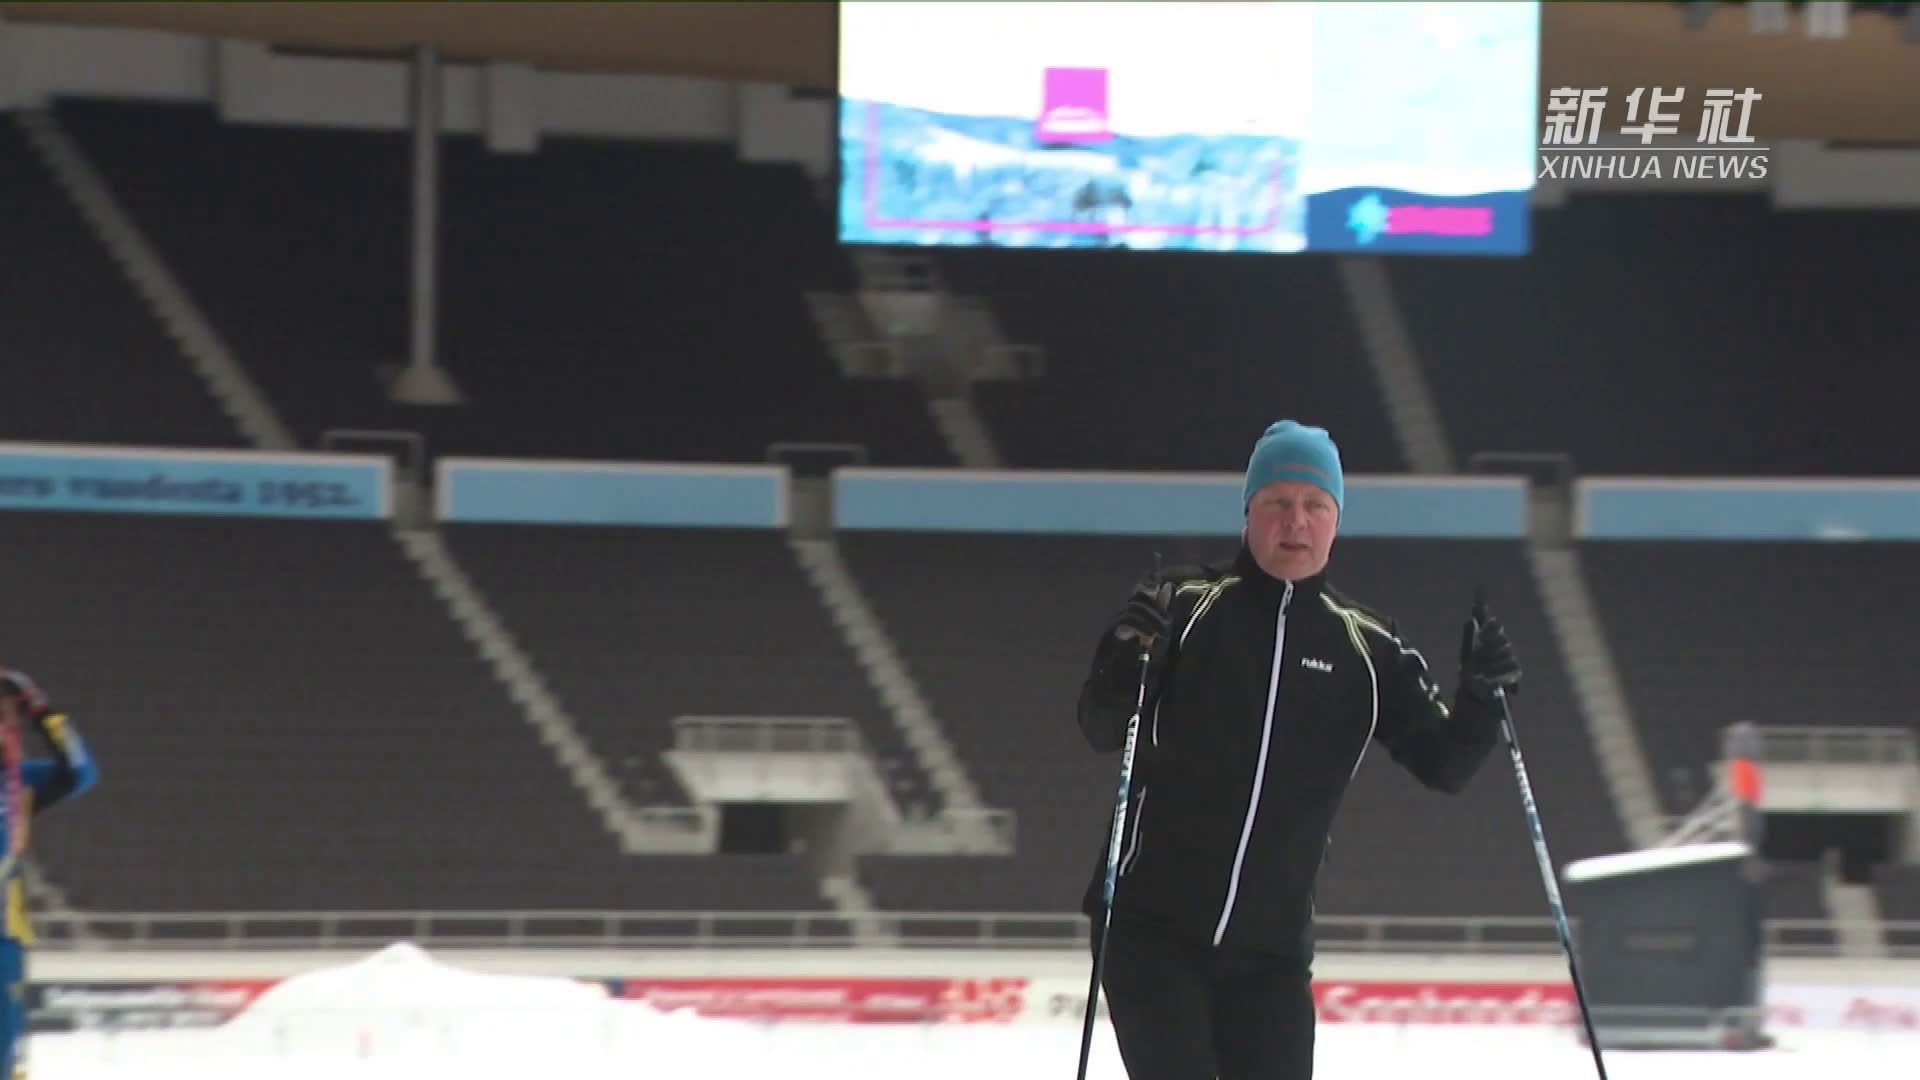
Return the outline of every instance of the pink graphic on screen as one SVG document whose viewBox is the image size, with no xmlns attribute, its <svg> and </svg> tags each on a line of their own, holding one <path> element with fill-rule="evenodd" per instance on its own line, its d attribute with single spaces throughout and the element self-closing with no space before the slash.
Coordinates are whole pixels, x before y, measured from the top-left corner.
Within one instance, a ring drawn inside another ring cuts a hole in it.
<svg viewBox="0 0 1920 1080">
<path fill-rule="evenodd" d="M 1068 68 L 1054 67 L 1044 69 L 1043 102 L 1042 113 L 1037 122 L 1035 136 L 1041 143 L 1090 143 L 1110 140 L 1113 136 L 1109 123 L 1108 100 L 1108 71 L 1103 68 Z"/>
<path fill-rule="evenodd" d="M 1434 206 L 1402 205 L 1390 207 L 1386 231 L 1389 235 L 1406 234 L 1425 234 L 1445 236 L 1484 236 L 1492 234 L 1494 212 L 1491 206 Z"/>
</svg>

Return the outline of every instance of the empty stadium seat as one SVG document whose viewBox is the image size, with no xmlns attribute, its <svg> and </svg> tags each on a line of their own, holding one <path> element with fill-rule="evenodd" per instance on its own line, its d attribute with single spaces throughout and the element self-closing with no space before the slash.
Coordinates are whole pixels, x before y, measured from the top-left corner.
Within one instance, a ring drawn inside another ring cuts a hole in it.
<svg viewBox="0 0 1920 1080">
<path fill-rule="evenodd" d="M 1908 343 L 1920 335 L 1920 309 L 1909 298 L 1903 269 L 1920 235 L 1920 220 L 1908 212 L 1858 209 L 1778 210 L 1768 194 L 1633 194 L 1609 191 L 1536 212 L 1534 251 L 1522 259 L 1438 257 L 1386 261 L 1407 326 L 1460 461 L 1485 450 L 1569 452 L 1576 468 L 1588 474 L 1899 475 L 1913 472 L 1910 402 L 1920 395 L 1920 375 L 1908 359 Z"/>
<path fill-rule="evenodd" d="M 1884 916 L 1893 919 L 1920 921 L 1920 864 L 1911 863 L 1884 864 L 1875 870 L 1875 884 Z"/>
<path fill-rule="evenodd" d="M 1335 268 L 1325 260 L 1178 253 L 1034 252 L 968 249 L 941 252 L 940 265 L 955 290 L 987 296 L 1010 342 L 1043 346 L 1048 364 L 1044 378 L 975 384 L 975 397 L 1007 463 L 1016 467 L 1236 471 L 1244 467 L 1253 442 L 1273 420 L 1291 418 L 1331 428 L 1350 472 L 1392 472 L 1407 469 Z"/>
<path fill-rule="evenodd" d="M 1806 925 L 1831 918 L 1825 902 L 1822 881 L 1824 870 L 1818 863 L 1808 862 L 1774 861 L 1768 863 L 1762 890 L 1764 917 L 1769 920 L 1782 920 L 1803 925 L 1783 925 L 1775 927 L 1778 943 L 1789 949 L 1823 951 L 1835 946 L 1836 936 L 1830 925 Z"/>
<path fill-rule="evenodd" d="M 1641 741 L 1657 779 L 1666 781 L 1678 770 L 1689 780 L 1686 794 L 1663 782 L 1661 794 L 1669 812 L 1682 813 L 1709 790 L 1707 768 L 1719 759 L 1721 731 L 1736 720 L 1766 726 L 1896 727 L 1913 724 L 1913 702 L 1920 699 L 1920 666 L 1889 661 L 1889 644 L 1909 638 L 1906 612 L 1896 598 L 1920 595 L 1920 566 L 1906 544 L 1871 544 L 1609 541 L 1582 544 L 1582 561 Z"/>
<path fill-rule="evenodd" d="M 843 284 L 847 269 L 832 239 L 830 214 L 797 166 L 743 165 L 730 146 L 548 138 L 532 156 L 493 154 L 475 139 L 443 140 L 438 355 L 468 398 L 459 408 L 390 403 L 379 375 L 409 360 L 410 164 L 407 133 L 222 124 L 207 107 L 90 102 L 61 104 L 58 114 L 304 443 L 314 446 L 329 429 L 400 429 L 425 433 L 430 452 L 687 461 L 761 461 L 776 442 L 857 443 L 878 464 L 951 464 L 916 384 L 841 378 L 805 308 L 805 289 Z"/>
<path fill-rule="evenodd" d="M 1920 948 L 1920 864 L 1912 863 L 1883 864 L 1875 868 L 1873 882 L 1883 918 L 1898 925 L 1888 927 L 1887 945 L 1911 950 Z"/>
<path fill-rule="evenodd" d="M 5 662 L 37 676 L 84 730 L 102 767 L 101 785 L 40 821 L 35 846 L 51 877 L 83 910 L 150 911 L 635 908 L 820 910 L 825 906 L 807 862 L 796 856 L 708 860 L 627 858 L 380 524 L 255 519 L 9 513 L 0 532 L 0 594 L 32 619 L 9 635 Z"/>
<path fill-rule="evenodd" d="M 787 546 L 784 533 L 769 530 L 616 528 L 459 525 L 445 529 L 452 551 L 495 605 L 559 698 L 620 775 L 631 798 L 644 805 L 686 805 L 687 796 L 659 756 L 671 746 L 676 716 L 843 717 L 855 723 L 903 807 L 932 808 L 934 795 L 891 719 Z"/>
<path fill-rule="evenodd" d="M 9 386 L 0 399 L 0 440 L 208 447 L 243 445 L 239 432 L 72 205 L 13 122 L 0 122 L 0 233 L 0 355 L 4 355 Z"/>
</svg>

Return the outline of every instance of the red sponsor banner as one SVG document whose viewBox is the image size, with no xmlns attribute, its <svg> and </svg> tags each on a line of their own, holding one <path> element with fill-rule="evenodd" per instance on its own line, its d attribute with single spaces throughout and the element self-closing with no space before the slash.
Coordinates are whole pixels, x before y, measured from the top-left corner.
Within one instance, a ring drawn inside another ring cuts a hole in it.
<svg viewBox="0 0 1920 1080">
<path fill-rule="evenodd" d="M 1570 984 L 1528 981 L 1453 982 L 1325 979 L 1315 982 L 1314 991 L 1319 1021 L 1331 1024 L 1563 1025 L 1577 1022 L 1577 1008 Z M 1086 1005 L 1085 984 L 1059 979 L 1039 982 L 1029 989 L 1026 1019 L 1032 1021 L 1080 1020 Z"/>
<path fill-rule="evenodd" d="M 1314 985 L 1318 1017 L 1322 1023 L 1505 1025 L 1561 1026 L 1576 1021 L 1578 1012 L 1571 984 L 1540 982 L 1441 982 L 1324 980 Z"/>
<path fill-rule="evenodd" d="M 1769 987 L 1767 993 L 1767 1022 L 1770 1027 L 1835 1029 L 1865 1031 L 1920 1032 L 1920 987 L 1906 986 L 1859 987 L 1850 986 L 1787 985 Z"/>
<path fill-rule="evenodd" d="M 855 1023 L 1008 1023 L 1018 1018 L 1024 1005 L 1028 981 L 1023 977 L 963 979 L 908 977 L 795 977 L 787 978 L 643 978 L 622 980 L 621 997 L 644 1002 L 663 1011 L 691 1009 L 704 1016 L 735 1019 Z"/>
<path fill-rule="evenodd" d="M 704 1016 L 774 1022 L 946 1024 L 1079 1021 L 1085 1006 L 1085 982 L 1063 977 L 899 977 L 847 976 L 656 978 L 595 979 L 618 996 L 668 1011 L 691 1009 Z M 1319 1020 L 1328 1024 L 1439 1025 L 1570 1027 L 1580 1022 L 1571 986 L 1563 981 L 1320 980 L 1313 986 Z M 33 1031 L 218 1026 L 246 1008 L 277 982 L 271 979 L 213 979 L 166 982 L 60 981 L 34 984 L 29 991 Z M 1920 985 L 1784 984 L 1766 988 L 1766 1024 L 1770 1028 L 1920 1033 Z"/>
<path fill-rule="evenodd" d="M 1322 980 L 1314 988 L 1319 1021 L 1328 1024 L 1456 1025 L 1570 1027 L 1579 1025 L 1578 1007 L 1570 983 L 1541 981 Z M 1768 1028 L 1904 1032 L 1920 1032 L 1920 986 L 1864 986 L 1787 984 L 1766 988 L 1766 1021 Z M 1039 980 L 1028 989 L 1026 1020 L 1037 1022 L 1079 1020 L 1085 1007 L 1085 986 L 1061 979 Z"/>
</svg>

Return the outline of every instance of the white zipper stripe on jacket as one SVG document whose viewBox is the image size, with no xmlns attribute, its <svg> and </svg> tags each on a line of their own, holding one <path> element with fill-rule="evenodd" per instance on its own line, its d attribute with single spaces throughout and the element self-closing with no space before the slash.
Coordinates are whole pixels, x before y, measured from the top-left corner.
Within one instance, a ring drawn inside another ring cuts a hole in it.
<svg viewBox="0 0 1920 1080">
<path fill-rule="evenodd" d="M 1226 587 L 1239 579 L 1230 577 L 1210 585 L 1183 627 L 1176 643 L 1176 649 L 1184 646 L 1187 637 L 1200 619 L 1205 615 L 1212 604 Z M 1150 730 L 1150 744 L 1158 748 L 1158 725 L 1160 714 L 1160 702 L 1156 699 Z"/>
<path fill-rule="evenodd" d="M 1419 657 L 1418 652 L 1404 645 L 1381 625 L 1351 609 L 1339 605 L 1323 594 L 1322 599 L 1326 607 L 1343 621 L 1347 628 L 1349 637 L 1368 670 L 1370 683 L 1371 709 L 1369 732 L 1350 772 L 1349 783 L 1356 775 L 1377 730 L 1379 696 L 1377 672 L 1366 644 L 1365 629 L 1371 627 L 1399 647 L 1401 652 Z"/>
<path fill-rule="evenodd" d="M 1356 776 L 1359 768 L 1366 755 L 1377 728 L 1379 697 L 1377 672 L 1371 660 L 1370 654 L 1365 647 L 1363 633 L 1349 621 L 1349 628 L 1354 637 L 1355 643 L 1369 673 L 1371 701 L 1371 710 L 1369 732 L 1357 756 L 1350 774 L 1349 783 Z"/>
<path fill-rule="evenodd" d="M 1352 782 L 1365 758 L 1377 729 L 1379 698 L 1377 671 L 1365 646 L 1364 631 L 1349 613 L 1327 601 L 1328 607 L 1341 617 L 1348 627 L 1349 635 L 1368 670 L 1370 683 L 1370 722 L 1368 734 L 1363 742 L 1350 771 L 1349 784 Z M 1310 896 L 1310 912 L 1317 918 L 1317 905 Z"/>
<path fill-rule="evenodd" d="M 1283 595 L 1276 621 L 1276 638 L 1270 672 L 1270 682 L 1259 752 L 1256 761 L 1248 807 L 1231 871 L 1229 883 L 1222 911 L 1213 936 L 1213 943 L 1216 947 L 1221 943 L 1232 914 L 1245 857 L 1258 809 L 1264 778 L 1264 770 L 1270 746 L 1277 695 L 1281 675 L 1288 607 L 1294 586 L 1289 582 Z"/>
<path fill-rule="evenodd" d="M 1144 818 L 1145 804 L 1147 800 L 1148 790 L 1143 786 L 1135 810 L 1133 826 L 1129 840 L 1127 856 L 1122 861 L 1119 872 L 1123 876 L 1129 872 L 1132 866 L 1137 860 L 1140 850 L 1140 833 Z"/>
</svg>

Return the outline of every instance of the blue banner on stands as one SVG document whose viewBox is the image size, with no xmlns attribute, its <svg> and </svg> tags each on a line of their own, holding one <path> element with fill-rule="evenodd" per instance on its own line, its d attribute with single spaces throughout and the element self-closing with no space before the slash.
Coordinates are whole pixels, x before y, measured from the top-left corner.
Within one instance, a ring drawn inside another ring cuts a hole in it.
<svg viewBox="0 0 1920 1080">
<path fill-rule="evenodd" d="M 136 449 L 38 444 L 0 444 L 0 509 L 23 510 L 321 518 L 382 519 L 391 514 L 390 462 L 383 457 Z"/>
<path fill-rule="evenodd" d="M 774 466 L 720 466 L 443 458 L 437 464 L 438 517 L 441 521 L 475 523 L 576 524 L 683 527 L 781 528 L 787 524 L 787 468 Z"/>
<path fill-rule="evenodd" d="M 1873 540 L 1920 540 L 1920 481 L 1881 480 L 1677 480 L 1608 478 L 1580 480 L 1577 491 L 1577 535 L 1589 539 L 1681 539 L 1838 541 Z"/>
<path fill-rule="evenodd" d="M 851 530 L 909 530 L 1065 534 L 1238 536 L 1243 523 L 1241 474 L 1166 474 L 1060 473 L 848 468 L 836 471 L 833 484 L 836 528 Z M 1519 479 L 1466 477 L 1416 478 L 1348 477 L 1340 535 L 1394 537 L 1519 538 L 1527 532 L 1525 483 Z"/>
</svg>

